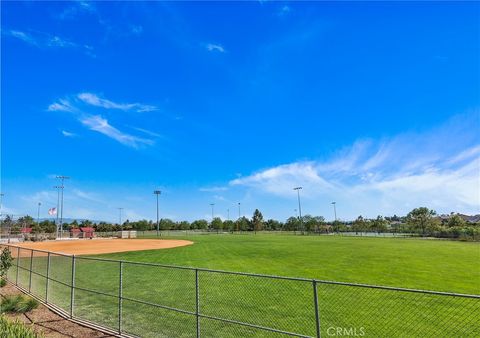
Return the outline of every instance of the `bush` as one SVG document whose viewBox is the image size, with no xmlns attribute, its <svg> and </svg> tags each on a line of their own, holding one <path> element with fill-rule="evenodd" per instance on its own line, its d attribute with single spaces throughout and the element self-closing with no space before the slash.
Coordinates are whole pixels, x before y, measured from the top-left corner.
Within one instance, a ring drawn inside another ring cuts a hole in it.
<svg viewBox="0 0 480 338">
<path fill-rule="evenodd" d="M 0 338 L 40 338 L 44 337 L 43 334 L 39 334 L 34 332 L 32 328 L 25 325 L 25 324 L 21 323 L 17 320 L 15 321 L 11 321 L 7 320 L 4 316 L 0 316 Z"/>
<path fill-rule="evenodd" d="M 12 265 L 13 258 L 8 247 L 5 247 L 0 255 L 0 278 L 4 280 L 6 276 L 9 269 Z"/>
<path fill-rule="evenodd" d="M 0 288 L 5 286 L 7 283 L 7 282 L 4 278 L 0 278 Z"/>
<path fill-rule="evenodd" d="M 21 295 L 15 295 L 13 296 L 8 296 L 1 302 L 0 307 L 0 313 L 10 312 L 19 313 L 23 313 L 28 312 L 38 307 L 38 301 L 32 298 Z"/>
</svg>

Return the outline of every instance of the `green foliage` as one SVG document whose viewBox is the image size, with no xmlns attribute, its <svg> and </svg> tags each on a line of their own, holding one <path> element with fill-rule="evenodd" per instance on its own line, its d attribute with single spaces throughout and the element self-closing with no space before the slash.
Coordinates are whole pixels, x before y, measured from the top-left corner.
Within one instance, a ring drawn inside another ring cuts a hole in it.
<svg viewBox="0 0 480 338">
<path fill-rule="evenodd" d="M 45 335 L 38 333 L 34 332 L 33 328 L 25 325 L 17 320 L 13 321 L 10 321 L 2 315 L 0 317 L 0 338 L 43 338 Z"/>
<path fill-rule="evenodd" d="M 251 225 L 252 225 L 254 232 L 259 231 L 263 229 L 263 216 L 261 212 L 257 209 L 255 209 L 252 219 Z"/>
<path fill-rule="evenodd" d="M 456 214 L 453 214 L 455 215 L 450 216 L 447 222 L 447 226 L 450 227 L 462 227 L 466 226 L 466 222 L 465 221 L 460 215 Z"/>
<path fill-rule="evenodd" d="M 223 227 L 223 222 L 219 217 L 215 217 L 212 221 L 211 224 L 211 228 L 215 230 L 221 230 Z"/>
<path fill-rule="evenodd" d="M 38 301 L 30 297 L 25 296 L 21 295 L 12 295 L 5 297 L 2 301 L 0 305 L 0 313 L 23 313 L 28 312 L 38 307 L 39 304 Z"/>
<path fill-rule="evenodd" d="M 7 283 L 7 281 L 5 279 L 1 278 L 0 281 L 0 287 L 4 287 Z"/>
<path fill-rule="evenodd" d="M 12 265 L 13 258 L 10 251 L 8 247 L 5 247 L 0 255 L 0 277 L 2 280 L 5 279 L 7 273 L 9 269 Z"/>
<path fill-rule="evenodd" d="M 435 224 L 433 218 L 436 214 L 436 212 L 425 207 L 419 207 L 421 208 L 416 208 L 411 211 L 407 216 L 407 223 L 411 226 L 416 230 L 421 232 L 421 234 L 425 235 L 428 228 Z"/>
</svg>

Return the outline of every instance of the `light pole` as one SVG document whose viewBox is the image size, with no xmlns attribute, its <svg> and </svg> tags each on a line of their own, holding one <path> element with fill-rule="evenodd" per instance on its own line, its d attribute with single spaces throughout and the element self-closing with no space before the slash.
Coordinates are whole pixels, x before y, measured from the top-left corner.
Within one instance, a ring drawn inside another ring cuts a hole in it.
<svg viewBox="0 0 480 338">
<path fill-rule="evenodd" d="M 210 204 L 211 208 L 212 216 L 212 222 L 214 218 L 214 205 L 216 204 L 212 203 Z"/>
<path fill-rule="evenodd" d="M 38 206 L 37 219 L 37 226 L 39 226 L 39 222 L 40 210 L 41 202 L 38 202 Z"/>
<path fill-rule="evenodd" d="M 303 224 L 302 219 L 301 206 L 300 195 L 299 193 L 302 188 L 302 187 L 298 186 L 300 187 L 296 187 L 292 189 L 297 191 L 298 202 L 299 218 L 302 231 L 302 235 L 303 233 Z"/>
<path fill-rule="evenodd" d="M 336 202 L 331 202 L 332 206 L 333 204 L 334 212 L 334 219 L 335 223 L 337 221 L 336 206 Z"/>
<path fill-rule="evenodd" d="M 157 224 L 156 228 L 157 232 L 157 238 L 159 235 L 159 196 L 161 193 L 161 191 L 160 190 L 156 190 L 153 192 L 156 196 L 156 214 Z"/>
<path fill-rule="evenodd" d="M 241 204 L 242 203 L 238 202 L 238 217 L 240 220 L 241 216 L 241 208 L 240 210 L 241 206 Z"/>
<path fill-rule="evenodd" d="M 337 234 L 339 231 L 337 223 L 336 205 L 336 202 L 335 201 L 330 203 L 333 205 L 334 211 L 334 223 L 336 227 L 337 225 Z"/>
<path fill-rule="evenodd" d="M 60 189 L 63 189 L 63 186 L 54 186 L 55 189 L 57 189 L 57 200 L 56 217 L 55 223 L 56 225 L 56 238 L 59 238 L 59 214 L 60 196 Z"/>
<path fill-rule="evenodd" d="M 122 207 L 116 209 L 120 210 L 119 211 L 119 224 L 121 228 L 121 231 L 123 231 L 122 216 L 122 210 L 125 208 L 120 208 Z"/>
<path fill-rule="evenodd" d="M 231 210 L 227 209 L 227 220 L 230 221 L 230 211 Z"/>
<path fill-rule="evenodd" d="M 64 184 L 64 180 L 66 179 L 70 179 L 70 177 L 62 175 L 59 175 L 55 177 L 61 180 L 61 209 L 60 222 L 60 226 L 62 238 L 63 238 L 63 200 Z"/>
</svg>

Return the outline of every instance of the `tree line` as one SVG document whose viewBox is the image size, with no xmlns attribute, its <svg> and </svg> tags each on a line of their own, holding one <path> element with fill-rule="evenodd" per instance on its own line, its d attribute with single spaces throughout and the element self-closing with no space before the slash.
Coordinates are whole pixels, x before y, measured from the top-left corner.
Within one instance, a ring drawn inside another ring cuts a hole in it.
<svg viewBox="0 0 480 338">
<path fill-rule="evenodd" d="M 333 222 L 326 222 L 323 216 L 306 215 L 301 217 L 289 217 L 284 223 L 274 219 L 264 220 L 262 213 L 256 208 L 251 218 L 241 217 L 236 220 L 223 220 L 218 217 L 213 218 L 210 222 L 204 219 L 196 220 L 192 222 L 184 221 L 175 221 L 164 218 L 159 220 L 159 229 L 163 231 L 168 230 L 185 230 L 226 231 L 230 232 L 239 231 L 250 231 L 255 233 L 259 231 L 291 231 L 303 233 L 342 233 L 346 232 L 363 233 L 407 233 L 420 236 L 447 238 L 457 238 L 467 240 L 480 240 L 480 222 L 474 223 L 467 222 L 458 214 L 452 214 L 446 218 L 439 217 L 434 210 L 423 207 L 414 209 L 405 216 L 400 217 L 395 215 L 391 217 L 378 216 L 372 219 L 359 216 L 354 221 L 344 222 L 337 220 Z M 122 230 L 130 230 L 145 231 L 156 230 L 157 224 L 151 220 L 144 219 L 137 221 L 127 220 L 121 224 L 105 222 L 94 223 L 88 220 L 74 221 L 63 226 L 65 230 L 82 227 L 92 227 L 99 232 L 110 232 Z M 15 221 L 7 216 L 3 221 L 3 229 L 8 229 L 11 234 L 20 233 L 22 228 L 31 227 L 34 234 L 41 233 L 55 233 L 55 222 L 51 220 L 44 220 L 38 223 L 30 216 L 24 216 Z"/>
</svg>

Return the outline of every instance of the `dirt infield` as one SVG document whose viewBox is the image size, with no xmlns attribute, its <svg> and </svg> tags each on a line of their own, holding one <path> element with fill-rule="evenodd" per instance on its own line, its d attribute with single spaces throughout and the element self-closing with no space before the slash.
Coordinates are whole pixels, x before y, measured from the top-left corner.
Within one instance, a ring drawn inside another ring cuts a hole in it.
<svg viewBox="0 0 480 338">
<path fill-rule="evenodd" d="M 95 239 L 91 240 L 81 240 L 53 241 L 24 243 L 16 245 L 20 247 L 68 254 L 83 255 L 112 253 L 132 251 L 136 251 L 162 249 L 174 248 L 193 244 L 193 242 L 185 240 L 170 240 L 148 239 Z"/>
</svg>

